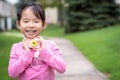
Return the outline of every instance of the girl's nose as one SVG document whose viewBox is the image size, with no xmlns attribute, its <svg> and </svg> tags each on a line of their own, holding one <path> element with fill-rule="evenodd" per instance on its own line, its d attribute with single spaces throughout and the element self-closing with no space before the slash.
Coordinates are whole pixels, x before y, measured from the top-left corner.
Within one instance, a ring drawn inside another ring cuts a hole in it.
<svg viewBox="0 0 120 80">
<path fill-rule="evenodd" d="M 33 28 L 34 27 L 34 23 L 32 22 L 31 22 L 28 24 L 30 25 L 28 26 Z"/>
</svg>

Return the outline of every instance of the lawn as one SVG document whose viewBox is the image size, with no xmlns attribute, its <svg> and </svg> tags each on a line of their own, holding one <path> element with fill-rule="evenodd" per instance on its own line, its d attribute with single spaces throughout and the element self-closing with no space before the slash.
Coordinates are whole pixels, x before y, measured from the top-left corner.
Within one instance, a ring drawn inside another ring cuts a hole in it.
<svg viewBox="0 0 120 80">
<path fill-rule="evenodd" d="M 119 74 L 120 76 L 120 59 L 119 61 L 120 57 L 120 25 L 116 25 L 116 26 L 104 28 L 104 29 L 97 30 L 85 32 L 71 34 L 66 36 L 65 37 L 73 42 L 76 47 L 93 63 L 97 68 L 98 69 L 108 76 L 110 80 L 118 80 L 120 79 Z"/>
<path fill-rule="evenodd" d="M 104 73 L 104 74 L 108 75 L 110 80 L 118 80 L 120 79 L 119 74 L 120 76 L 120 59 L 119 61 L 120 55 L 120 35 L 120 25 L 117 25 L 112 27 L 108 27 L 103 29 L 88 31 L 84 32 L 80 32 L 72 34 L 65 35 L 63 30 L 64 29 L 60 27 L 55 25 L 50 25 L 52 26 L 47 27 L 45 31 L 43 31 L 42 35 L 45 36 L 63 37 L 68 39 L 84 54 L 97 68 L 98 69 Z M 3 74 L 0 74 L 0 80 L 10 80 L 10 79 L 7 74 L 7 69 L 9 57 L 10 48 L 12 44 L 21 40 L 21 38 L 9 36 L 5 36 L 4 34 L 0 33 L 0 66 L 1 69 L 0 72 L 1 73 Z"/>
<path fill-rule="evenodd" d="M 13 43 L 17 42 L 21 40 L 21 38 L 12 37 L 10 36 L 6 36 L 1 33 L 0 34 L 0 60 L 1 58 L 0 63 L 0 80 L 13 80 L 8 77 L 8 72 L 7 70 L 8 66 L 9 56 L 10 52 L 9 54 L 10 50 L 10 49 Z"/>
<path fill-rule="evenodd" d="M 43 36 L 46 31 L 48 33 L 44 35 L 51 36 L 57 36 L 61 37 L 61 36 L 68 39 L 83 53 L 97 68 L 98 69 L 109 77 L 110 80 L 118 80 L 120 79 L 119 74 L 120 76 L 120 59 L 119 61 L 120 55 L 120 25 L 115 25 L 117 26 L 108 27 L 101 29 L 83 32 L 73 33 L 75 34 L 70 34 L 66 35 L 60 34 L 62 32 L 58 31 L 55 30 L 57 30 L 61 30 L 63 33 L 63 29 L 59 27 L 52 27 L 53 28 L 49 27 L 48 26 L 48 31 L 46 30 L 43 34 Z M 53 34 L 52 33 L 51 35 L 52 31 L 56 31 L 58 33 Z M 54 30 L 53 30 L 54 28 L 56 29 Z"/>
</svg>

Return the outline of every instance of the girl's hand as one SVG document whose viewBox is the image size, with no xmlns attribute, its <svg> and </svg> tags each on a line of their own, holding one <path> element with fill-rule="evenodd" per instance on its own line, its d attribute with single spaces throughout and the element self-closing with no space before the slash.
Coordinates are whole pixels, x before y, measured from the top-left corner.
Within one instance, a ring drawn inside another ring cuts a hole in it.
<svg viewBox="0 0 120 80">
<path fill-rule="evenodd" d="M 44 44 L 44 41 L 43 37 L 40 37 L 40 39 L 38 39 L 39 45 L 39 49 L 43 48 Z"/>
<path fill-rule="evenodd" d="M 27 51 L 30 51 L 29 47 L 27 43 L 27 39 L 25 38 L 24 37 L 22 44 L 23 42 L 23 49 Z"/>
<path fill-rule="evenodd" d="M 24 38 L 23 41 L 23 48 L 28 51 L 31 49 L 36 50 L 43 48 L 44 44 L 44 40 L 43 37 L 37 37 L 33 39 Z"/>
</svg>

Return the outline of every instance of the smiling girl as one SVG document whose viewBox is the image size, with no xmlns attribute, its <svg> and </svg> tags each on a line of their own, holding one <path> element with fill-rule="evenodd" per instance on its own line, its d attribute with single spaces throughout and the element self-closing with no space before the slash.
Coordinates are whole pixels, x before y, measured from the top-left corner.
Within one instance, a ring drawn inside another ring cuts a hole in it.
<svg viewBox="0 0 120 80">
<path fill-rule="evenodd" d="M 55 76 L 54 71 L 55 70 L 60 73 L 64 73 L 66 69 L 66 64 L 62 56 L 62 54 L 59 48 L 54 41 L 44 39 L 40 34 L 46 27 L 45 17 L 45 13 L 41 5 L 31 2 L 26 4 L 24 4 L 19 10 L 18 8 L 17 15 L 17 22 L 16 20 L 17 27 L 21 32 L 24 36 L 23 41 L 16 43 L 13 44 L 11 49 L 9 62 L 8 71 L 9 76 L 14 79 L 23 80 L 55 80 Z"/>
</svg>

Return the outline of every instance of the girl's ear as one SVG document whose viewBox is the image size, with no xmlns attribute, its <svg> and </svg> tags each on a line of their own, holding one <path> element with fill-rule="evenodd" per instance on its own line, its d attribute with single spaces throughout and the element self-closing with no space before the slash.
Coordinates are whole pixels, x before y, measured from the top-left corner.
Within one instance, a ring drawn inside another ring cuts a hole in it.
<svg viewBox="0 0 120 80">
<path fill-rule="evenodd" d="M 20 25 L 18 20 L 17 19 L 16 24 L 17 28 L 20 30 L 19 24 Z"/>
<path fill-rule="evenodd" d="M 46 27 L 46 22 L 44 22 L 43 27 L 43 31 Z"/>
</svg>

